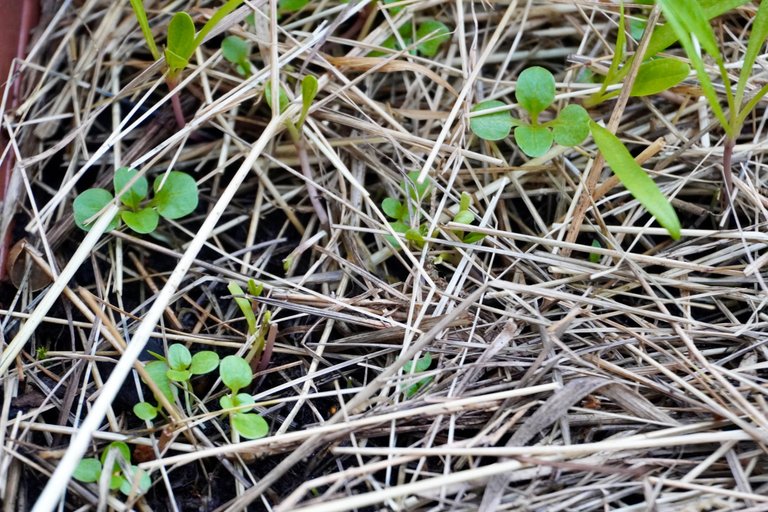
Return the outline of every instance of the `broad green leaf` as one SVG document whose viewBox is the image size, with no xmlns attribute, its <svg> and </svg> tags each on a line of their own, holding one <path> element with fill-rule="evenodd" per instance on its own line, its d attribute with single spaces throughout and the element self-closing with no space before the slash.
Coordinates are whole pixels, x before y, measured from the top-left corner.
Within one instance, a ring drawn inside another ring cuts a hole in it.
<svg viewBox="0 0 768 512">
<path fill-rule="evenodd" d="M 133 412 L 138 418 L 146 421 L 150 421 L 157 417 L 158 411 L 156 407 L 151 404 L 147 402 L 140 402 L 135 404 L 133 408 Z"/>
<path fill-rule="evenodd" d="M 131 458 L 131 454 L 130 449 L 126 443 L 119 441 L 114 441 L 107 446 L 102 453 L 100 460 L 103 466 L 108 454 L 111 450 L 116 450 L 118 453 L 115 460 L 115 465 L 119 467 L 119 460 L 121 456 L 126 462 L 130 462 Z"/>
<path fill-rule="evenodd" d="M 425 240 L 423 234 L 419 230 L 414 228 L 411 228 L 406 231 L 405 236 L 406 240 L 413 242 L 420 245 L 424 244 Z"/>
<path fill-rule="evenodd" d="M 422 183 L 418 183 L 419 171 L 412 171 L 407 174 L 407 178 L 401 184 L 402 189 L 408 192 L 409 197 L 418 203 L 420 203 L 429 196 L 431 186 L 430 179 L 427 177 Z"/>
<path fill-rule="evenodd" d="M 527 155 L 531 157 L 538 157 L 544 155 L 551 147 L 554 139 L 550 130 L 543 126 L 526 126 L 528 125 L 515 128 L 514 134 L 516 142 L 520 149 Z"/>
<path fill-rule="evenodd" d="M 232 426 L 242 437 L 249 439 L 258 439 L 266 436 L 269 432 L 269 426 L 262 416 L 252 413 L 237 413 L 233 415 L 231 420 Z"/>
<path fill-rule="evenodd" d="M 137 209 L 143 199 L 147 197 L 148 189 L 148 182 L 146 177 L 142 176 L 124 193 L 120 197 L 121 202 L 125 205 L 133 209 Z M 128 182 L 138 174 L 137 170 L 125 167 L 117 169 L 113 180 L 114 184 L 115 193 L 118 194 L 125 188 Z"/>
<path fill-rule="evenodd" d="M 653 181 L 634 159 L 621 141 L 611 132 L 591 121 L 590 126 L 593 138 L 608 164 L 619 179 L 635 198 L 656 218 L 657 222 L 667 230 L 673 239 L 679 239 L 681 227 L 679 220 L 672 206 Z"/>
<path fill-rule="evenodd" d="M 219 369 L 222 382 L 235 394 L 240 390 L 250 385 L 252 381 L 252 370 L 246 361 L 242 357 L 230 355 L 226 357 L 221 361 Z"/>
<path fill-rule="evenodd" d="M 149 207 L 136 211 L 124 210 L 120 212 L 120 215 L 125 224 L 134 231 L 140 234 L 145 234 L 150 233 L 156 230 L 159 220 L 159 216 L 156 210 L 150 207 Z"/>
<path fill-rule="evenodd" d="M 219 8 L 203 27 L 194 39 L 194 45 L 193 49 L 200 45 L 208 34 L 221 20 L 235 10 L 244 0 L 228 0 L 224 5 Z"/>
<path fill-rule="evenodd" d="M 222 56 L 228 61 L 233 64 L 240 64 L 243 62 L 248 60 L 250 51 L 250 46 L 247 41 L 237 36 L 231 35 L 224 39 L 221 44 Z"/>
<path fill-rule="evenodd" d="M 278 8 L 283 12 L 294 12 L 298 11 L 302 9 L 309 4 L 310 0 L 278 0 Z"/>
<path fill-rule="evenodd" d="M 232 395 L 223 395 L 219 400 L 219 401 L 221 408 L 225 410 L 234 408 L 235 406 L 234 400 Z"/>
<path fill-rule="evenodd" d="M 168 348 L 167 361 L 170 368 L 176 370 L 186 370 L 191 364 L 192 360 L 192 356 L 187 347 L 179 343 L 175 343 Z"/>
<path fill-rule="evenodd" d="M 394 219 L 400 220 L 402 216 L 403 212 L 403 205 L 396 199 L 391 197 L 387 197 L 381 202 L 382 209 L 386 215 Z"/>
<path fill-rule="evenodd" d="M 279 98 L 279 106 L 278 113 L 282 113 L 286 109 L 290 103 L 290 100 L 287 93 L 281 85 L 278 92 Z M 272 108 L 272 92 L 271 83 L 267 82 L 265 85 L 264 94 L 264 98 L 270 108 Z"/>
<path fill-rule="evenodd" d="M 504 139 L 508 137 L 513 126 L 516 124 L 510 112 L 507 110 L 481 115 L 477 115 L 470 118 L 470 128 L 473 133 L 484 140 L 492 141 L 496 141 Z M 473 113 L 485 110 L 506 106 L 506 104 L 497 100 L 490 100 L 479 103 L 472 108 Z"/>
<path fill-rule="evenodd" d="M 171 171 L 163 183 L 164 176 L 158 176 L 154 183 L 154 188 L 155 194 L 153 202 L 156 207 L 159 214 L 163 217 L 170 220 L 181 218 L 193 212 L 196 208 L 198 204 L 198 187 L 193 177 L 183 172 Z"/>
<path fill-rule="evenodd" d="M 417 50 L 423 55 L 431 58 L 436 56 L 442 44 L 450 40 L 451 32 L 449 28 L 444 24 L 435 20 L 429 20 L 420 24 L 417 29 L 415 37 L 416 41 L 418 41 Z"/>
<path fill-rule="evenodd" d="M 136 476 L 138 479 L 136 492 L 139 494 L 143 494 L 147 492 L 151 486 L 151 480 L 148 473 L 137 466 L 131 465 L 130 474 L 125 477 L 119 486 L 121 493 L 127 496 L 130 495 L 133 484 L 133 480 Z"/>
<path fill-rule="evenodd" d="M 92 224 L 85 224 L 87 220 L 96 215 L 114 199 L 111 193 L 105 189 L 97 188 L 93 188 L 85 191 L 78 195 L 73 203 L 73 214 L 76 225 L 84 231 L 88 231 L 92 228 Z M 109 224 L 106 231 L 110 231 L 118 227 L 120 219 L 116 216 L 114 220 Z"/>
<path fill-rule="evenodd" d="M 200 375 L 208 373 L 216 369 L 219 363 L 219 358 L 218 354 L 212 351 L 201 351 L 194 354 L 189 369 L 192 375 Z"/>
<path fill-rule="evenodd" d="M 191 377 L 191 372 L 187 370 L 180 370 L 170 369 L 167 371 L 167 375 L 170 380 L 176 382 L 187 382 Z"/>
<path fill-rule="evenodd" d="M 168 26 L 167 46 L 165 50 L 166 62 L 172 74 L 184 69 L 187 65 L 196 47 L 195 42 L 195 30 L 194 23 L 190 15 L 185 12 L 176 12 L 172 18 Z"/>
<path fill-rule="evenodd" d="M 687 77 L 690 72 L 689 66 L 684 62 L 670 58 L 662 58 L 644 62 L 640 67 L 631 91 L 630 95 L 636 97 L 653 95 L 665 91 L 679 83 Z"/>
<path fill-rule="evenodd" d="M 165 361 L 152 361 L 144 365 L 145 369 L 149 376 L 158 388 L 169 401 L 174 401 L 174 394 L 170 384 L 170 381 L 167 375 L 169 368 Z"/>
<path fill-rule="evenodd" d="M 466 224 L 471 224 L 474 220 L 474 215 L 471 211 L 467 210 L 462 210 L 456 214 L 453 220 L 455 223 Z"/>
<path fill-rule="evenodd" d="M 85 458 L 80 461 L 73 472 L 73 477 L 77 480 L 86 483 L 98 482 L 102 469 L 102 465 L 100 461 L 94 458 Z"/>
<path fill-rule="evenodd" d="M 256 332 L 256 320 L 252 305 L 249 299 L 244 297 L 245 293 L 239 285 L 232 280 L 228 285 L 228 291 L 232 294 L 233 298 L 243 314 L 247 323 L 248 333 L 250 336 Z"/>
<path fill-rule="evenodd" d="M 540 112 L 541 112 L 550 106 L 554 100 L 555 92 L 555 81 L 553 75 L 547 70 L 539 66 L 535 66 L 526 69 L 519 75 L 515 93 L 518 102 L 531 116 L 532 122 L 536 123 Z"/>
<path fill-rule="evenodd" d="M 552 125 L 552 129 L 554 141 L 563 146 L 575 146 L 582 143 L 589 136 L 589 125 L 590 117 L 586 110 L 581 106 L 574 104 L 569 104 L 560 113 Z"/>
<path fill-rule="evenodd" d="M 143 5 L 143 0 L 130 0 L 130 3 L 133 9 L 143 35 L 152 55 L 154 60 L 160 60 L 160 54 L 157 48 L 148 20 L 146 12 Z"/>
</svg>

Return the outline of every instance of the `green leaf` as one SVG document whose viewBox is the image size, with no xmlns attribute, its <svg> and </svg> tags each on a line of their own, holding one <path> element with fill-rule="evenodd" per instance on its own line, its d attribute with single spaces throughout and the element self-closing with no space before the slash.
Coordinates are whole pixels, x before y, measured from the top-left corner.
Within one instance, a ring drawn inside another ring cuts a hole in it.
<svg viewBox="0 0 768 512">
<path fill-rule="evenodd" d="M 462 210 L 456 214 L 453 220 L 455 223 L 466 224 L 471 224 L 474 220 L 475 216 L 471 211 L 467 210 Z"/>
<path fill-rule="evenodd" d="M 187 370 L 180 370 L 170 369 L 167 371 L 167 375 L 170 380 L 176 382 L 187 382 L 191 377 L 191 372 Z"/>
<path fill-rule="evenodd" d="M 242 357 L 230 355 L 224 358 L 221 362 L 219 369 L 220 375 L 223 383 L 235 394 L 241 389 L 245 388 L 251 384 L 252 380 L 252 371 L 248 363 Z"/>
<path fill-rule="evenodd" d="M 133 209 L 137 209 L 143 199 L 147 197 L 148 189 L 148 182 L 146 178 L 142 176 L 124 193 L 120 197 L 121 202 L 125 205 Z M 116 170 L 114 178 L 114 185 L 115 193 L 118 194 L 125 188 L 128 182 L 138 174 L 137 170 L 125 167 L 121 167 Z"/>
<path fill-rule="evenodd" d="M 219 401 L 221 408 L 225 410 L 234 408 L 236 406 L 232 395 L 223 395 L 219 400 Z"/>
<path fill-rule="evenodd" d="M 192 375 L 200 375 L 209 373 L 217 368 L 219 363 L 219 358 L 218 354 L 212 351 L 200 351 L 193 355 L 190 367 L 189 368 Z"/>
<path fill-rule="evenodd" d="M 757 13 L 752 24 L 747 49 L 743 58 L 742 65 L 737 84 L 737 90 L 735 98 L 735 104 L 737 109 L 741 109 L 741 105 L 748 80 L 752 75 L 753 66 L 768 36 L 768 2 L 760 2 Z"/>
<path fill-rule="evenodd" d="M 300 120 L 298 124 L 300 126 L 302 125 L 315 98 L 318 91 L 318 81 L 313 75 L 307 75 L 302 80 L 301 86 L 302 94 L 302 111 L 300 116 Z"/>
<path fill-rule="evenodd" d="M 258 439 L 266 436 L 269 432 L 269 427 L 266 421 L 263 417 L 257 414 L 249 413 L 237 413 L 233 415 L 231 420 L 232 426 L 242 437 L 249 439 Z"/>
<path fill-rule="evenodd" d="M 472 196 L 468 193 L 466 191 L 462 191 L 460 198 L 460 205 L 459 209 L 460 211 L 469 210 L 472 203 Z"/>
<path fill-rule="evenodd" d="M 532 122 L 536 123 L 540 112 L 541 112 L 550 106 L 554 100 L 555 92 L 555 81 L 551 72 L 539 66 L 535 66 L 526 69 L 519 75 L 515 93 L 518 102 L 531 116 Z"/>
<path fill-rule="evenodd" d="M 396 6 L 398 7 L 392 7 L 389 11 L 391 16 L 395 16 L 405 7 L 401 6 Z M 385 0 L 383 1 L 384 5 L 400 2 L 403 0 Z"/>
<path fill-rule="evenodd" d="M 143 494 L 147 492 L 151 486 L 151 480 L 148 473 L 133 464 L 130 469 L 130 474 L 125 477 L 119 486 L 121 493 L 127 496 L 131 493 L 134 476 L 138 476 L 137 491 L 139 494 Z"/>
<path fill-rule="evenodd" d="M 718 62 L 722 61 L 718 43 L 708 19 L 703 13 L 701 6 L 697 0 L 659 0 L 665 15 L 671 23 L 680 25 L 689 33 L 695 35 L 703 49 Z"/>
<path fill-rule="evenodd" d="M 417 29 L 415 39 L 420 42 L 417 46 L 417 50 L 423 55 L 431 58 L 436 56 L 442 44 L 448 41 L 451 37 L 450 30 L 445 24 L 435 20 L 429 20 L 420 24 Z"/>
<path fill-rule="evenodd" d="M 282 113 L 287 108 L 290 103 L 290 100 L 285 90 L 281 85 L 278 92 L 279 98 L 279 106 L 278 113 Z M 264 95 L 265 100 L 270 108 L 272 108 L 272 93 L 271 82 L 268 82 L 265 84 Z"/>
<path fill-rule="evenodd" d="M 248 330 L 248 334 L 251 335 L 256 332 L 256 320 L 251 301 L 244 297 L 245 293 L 239 285 L 232 280 L 228 285 L 228 290 L 233 296 L 233 298 L 243 314 L 247 324 Z"/>
<path fill-rule="evenodd" d="M 599 263 L 601 258 L 601 254 L 594 252 L 590 252 L 589 255 L 589 261 L 592 263 Z M 602 247 L 599 241 L 599 240 L 596 239 L 592 241 L 592 247 L 598 248 Z"/>
<path fill-rule="evenodd" d="M 130 3 L 133 9 L 143 35 L 152 55 L 154 60 L 160 60 L 160 54 L 155 43 L 151 28 L 150 28 L 146 12 L 143 5 L 143 0 L 130 0 Z"/>
<path fill-rule="evenodd" d="M 382 209 L 386 215 L 394 219 L 400 220 L 402 218 L 403 210 L 403 205 L 396 199 L 391 197 L 387 197 L 381 202 Z"/>
<path fill-rule="evenodd" d="M 167 359 L 169 367 L 174 370 L 184 370 L 188 369 L 192 361 L 192 357 L 190 351 L 182 344 L 177 343 L 170 346 L 168 350 Z"/>
<path fill-rule="evenodd" d="M 86 225 L 86 221 L 97 214 L 114 199 L 111 193 L 105 189 L 97 188 L 92 188 L 83 192 L 76 197 L 73 203 L 73 214 L 76 225 L 84 231 L 88 231 L 92 228 L 92 224 Z M 119 218 L 116 216 L 114 220 L 109 224 L 106 231 L 110 231 L 119 226 Z"/>
<path fill-rule="evenodd" d="M 236 407 L 241 407 L 255 404 L 255 400 L 254 400 L 253 396 L 247 393 L 238 393 L 234 398 L 233 402 Z M 240 412 L 246 413 L 251 409 L 241 409 Z"/>
<path fill-rule="evenodd" d="M 647 20 L 645 19 L 632 18 L 629 22 L 630 35 L 637 41 L 641 39 L 645 31 L 647 24 Z"/>
<path fill-rule="evenodd" d="M 575 146 L 582 143 L 589 136 L 589 125 L 590 117 L 586 110 L 581 106 L 574 104 L 569 104 L 560 113 L 552 126 L 554 141 L 563 146 Z"/>
<path fill-rule="evenodd" d="M 417 394 L 420 390 L 428 385 L 433 379 L 433 377 L 428 377 L 421 379 L 414 384 L 408 387 L 405 392 L 406 398 L 411 398 Z"/>
<path fill-rule="evenodd" d="M 120 212 L 120 216 L 127 226 L 137 233 L 142 234 L 150 233 L 156 230 L 159 220 L 159 216 L 157 212 L 154 208 L 149 207 L 136 211 L 124 210 Z"/>
<path fill-rule="evenodd" d="M 228 0 L 224 5 L 219 8 L 203 27 L 194 39 L 194 48 L 200 45 L 211 30 L 225 17 L 236 9 L 244 0 Z"/>
<path fill-rule="evenodd" d="M 115 490 L 121 488 L 125 482 L 125 478 L 121 475 L 119 474 L 115 474 L 111 476 L 109 486 L 111 490 Z"/>
<path fill-rule="evenodd" d="M 131 454 L 130 449 L 126 443 L 119 441 L 111 442 L 102 453 L 100 460 L 103 465 L 107 457 L 109 452 L 116 449 L 118 452 L 115 461 L 116 466 L 121 456 L 126 462 L 130 462 L 131 458 Z"/>
<path fill-rule="evenodd" d="M 190 15 L 185 12 L 176 12 L 172 18 L 168 26 L 167 45 L 165 52 L 166 62 L 173 75 L 186 67 L 196 47 L 195 42 L 195 30 L 194 23 Z"/>
<path fill-rule="evenodd" d="M 152 361 L 145 364 L 145 369 L 148 375 L 158 388 L 169 401 L 174 401 L 174 394 L 170 384 L 170 381 L 167 375 L 169 368 L 165 361 Z"/>
<path fill-rule="evenodd" d="M 420 203 L 429 196 L 431 185 L 429 176 L 422 183 L 418 183 L 419 171 L 412 171 L 407 174 L 407 178 L 401 183 L 402 190 L 407 191 L 410 198 L 418 203 Z"/>
<path fill-rule="evenodd" d="M 278 0 L 278 6 L 279 10 L 286 13 L 299 11 L 309 4 L 310 0 Z"/>
<path fill-rule="evenodd" d="M 479 241 L 485 238 L 486 234 L 476 232 L 472 232 L 465 235 L 462 241 L 467 244 L 471 244 Z"/>
<path fill-rule="evenodd" d="M 222 56 L 228 61 L 233 64 L 240 64 L 248 60 L 250 51 L 250 46 L 247 41 L 237 36 L 231 35 L 224 39 L 221 44 Z"/>
<path fill-rule="evenodd" d="M 191 213 L 197 208 L 198 202 L 198 187 L 193 177 L 183 172 L 171 171 L 163 183 L 163 176 L 158 176 L 154 183 L 154 188 L 155 194 L 153 202 L 156 207 L 159 214 L 163 217 L 170 220 L 181 218 Z"/>
<path fill-rule="evenodd" d="M 135 404 L 133 408 L 133 412 L 138 418 L 146 421 L 150 421 L 157 417 L 158 413 L 158 408 L 147 402 L 140 402 Z"/>
<path fill-rule="evenodd" d="M 509 136 L 512 127 L 516 124 L 510 112 L 508 111 L 498 111 L 498 112 L 482 115 L 477 115 L 470 118 L 470 128 L 473 133 L 484 140 L 492 141 L 496 141 L 504 139 Z M 496 100 L 492 100 L 479 103 L 472 108 L 472 113 L 484 110 L 506 106 L 503 102 Z"/>
<path fill-rule="evenodd" d="M 85 458 L 80 461 L 73 472 L 73 477 L 77 480 L 86 483 L 90 483 L 97 482 L 100 477 L 102 469 L 102 465 L 100 461 L 94 458 Z"/>
<path fill-rule="evenodd" d="M 257 283 L 254 279 L 250 278 L 247 283 L 247 287 L 250 295 L 256 297 L 260 297 L 264 289 L 263 283 Z"/>
<path fill-rule="evenodd" d="M 620 140 L 611 132 L 591 121 L 590 126 L 594 140 L 607 162 L 611 167 L 616 175 L 635 198 L 656 218 L 657 222 L 667 230 L 673 239 L 679 239 L 681 227 L 675 211 L 668 200 L 661 192 L 655 183 L 634 159 Z"/>
<path fill-rule="evenodd" d="M 414 372 L 418 373 L 426 371 L 431 366 L 432 362 L 432 356 L 430 352 L 426 352 L 423 356 L 416 360 Z M 410 373 L 413 367 L 413 361 L 408 361 L 403 367 L 404 372 Z"/>
<path fill-rule="evenodd" d="M 514 132 L 515 139 L 517 144 L 524 153 L 531 157 L 538 157 L 543 155 L 551 148 L 553 141 L 553 136 L 549 129 L 543 126 L 518 126 Z"/>
<path fill-rule="evenodd" d="M 689 66 L 684 62 L 670 58 L 662 58 L 644 62 L 640 67 L 631 91 L 630 95 L 636 97 L 653 95 L 665 91 L 679 83 L 687 77 L 690 72 Z"/>
</svg>

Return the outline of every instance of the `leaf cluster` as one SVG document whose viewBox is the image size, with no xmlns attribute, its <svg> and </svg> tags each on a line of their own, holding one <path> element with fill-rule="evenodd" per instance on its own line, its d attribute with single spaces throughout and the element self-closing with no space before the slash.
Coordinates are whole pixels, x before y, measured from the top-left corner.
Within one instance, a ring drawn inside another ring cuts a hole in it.
<svg viewBox="0 0 768 512">
<path fill-rule="evenodd" d="M 102 477 L 108 455 L 113 452 L 115 456 L 112 466 L 112 471 L 109 477 L 109 489 L 118 490 L 126 496 L 130 495 L 133 489 L 133 479 L 138 477 L 138 493 L 143 494 L 151 487 L 151 480 L 148 474 L 137 466 L 130 464 L 131 453 L 127 444 L 123 442 L 111 442 L 102 453 L 100 459 L 92 458 L 84 458 L 78 464 L 73 474 L 74 478 L 81 482 L 88 483 L 98 482 Z"/>
<path fill-rule="evenodd" d="M 415 361 L 408 361 L 403 367 L 403 372 L 407 374 L 412 374 L 422 373 L 428 370 L 432 363 L 432 357 L 431 353 L 427 352 Z M 414 396 L 422 389 L 428 385 L 434 379 L 431 376 L 420 379 L 415 383 L 404 388 L 404 391 L 406 398 L 410 398 Z"/>
</svg>

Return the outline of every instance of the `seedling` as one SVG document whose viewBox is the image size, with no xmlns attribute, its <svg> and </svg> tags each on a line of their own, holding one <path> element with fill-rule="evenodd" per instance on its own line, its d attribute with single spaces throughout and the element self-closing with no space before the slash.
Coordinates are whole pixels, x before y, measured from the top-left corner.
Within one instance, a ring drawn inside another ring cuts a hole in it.
<svg viewBox="0 0 768 512">
<path fill-rule="evenodd" d="M 194 178 L 185 173 L 175 171 L 157 177 L 153 185 L 154 197 L 146 202 L 148 194 L 148 182 L 145 176 L 138 177 L 135 169 L 121 167 L 116 172 L 114 178 L 114 188 L 118 193 L 122 205 L 119 213 L 108 227 L 108 231 L 118 227 L 121 219 L 130 228 L 138 233 L 145 234 L 153 232 L 157 227 L 160 217 L 171 220 L 183 217 L 193 212 L 198 205 L 198 188 Z M 73 202 L 73 209 L 76 225 L 86 231 L 91 230 L 90 220 L 100 213 L 114 198 L 107 189 L 93 188 L 80 193 Z"/>
<path fill-rule="evenodd" d="M 409 52 L 414 55 L 419 54 L 430 59 L 437 55 L 442 45 L 450 39 L 451 35 L 451 30 L 444 23 L 434 20 L 427 20 L 418 25 L 414 34 L 410 25 L 406 23 L 398 29 L 399 38 L 395 35 L 390 36 L 382 42 L 381 46 L 391 50 L 404 50 L 412 47 L 415 41 L 416 47 Z M 385 53 L 379 51 L 375 51 L 368 54 L 373 57 L 385 55 Z"/>
<path fill-rule="evenodd" d="M 243 437 L 250 439 L 256 439 L 266 436 L 269 431 L 269 426 L 261 415 L 248 412 L 253 409 L 255 402 L 251 394 L 238 392 L 247 387 L 252 383 L 252 370 L 244 358 L 230 355 L 224 358 L 219 367 L 221 380 L 231 393 L 220 398 L 220 404 L 222 408 L 229 416 L 231 428 Z"/>
<path fill-rule="evenodd" d="M 263 321 L 260 327 L 257 324 L 257 320 L 254 312 L 256 305 L 254 301 L 245 297 L 245 293 L 239 285 L 234 282 L 230 282 L 227 287 L 244 316 L 247 325 L 248 337 L 254 337 L 253 345 L 245 359 L 247 363 L 254 359 L 259 360 L 265 352 L 267 335 L 269 331 L 271 315 L 270 311 L 265 311 L 263 317 Z M 257 284 L 253 279 L 249 279 L 248 284 L 248 290 L 250 295 L 254 297 L 260 297 L 265 287 L 261 284 Z"/>
<path fill-rule="evenodd" d="M 148 474 L 137 466 L 130 464 L 131 456 L 129 447 L 124 442 L 111 442 L 102 453 L 100 459 L 92 458 L 85 458 L 80 461 L 73 474 L 74 478 L 85 483 L 92 483 L 97 482 L 102 478 L 102 474 L 105 469 L 110 470 L 109 489 L 114 490 L 119 489 L 124 495 L 129 496 L 132 492 L 134 479 L 137 479 L 137 491 L 142 494 L 148 491 L 151 485 L 151 480 Z"/>
<path fill-rule="evenodd" d="M 159 360 L 148 363 L 144 368 L 158 387 L 169 400 L 174 400 L 174 394 L 172 389 L 171 382 L 178 382 L 185 391 L 189 392 L 190 381 L 193 376 L 206 374 L 214 371 L 219 364 L 219 356 L 213 351 L 200 351 L 192 355 L 184 345 L 178 344 L 173 344 L 168 349 L 167 359 L 158 354 L 152 354 Z M 140 402 L 134 406 L 133 410 L 137 417 L 146 421 L 150 421 L 156 417 L 160 408 L 147 402 Z"/>
<path fill-rule="evenodd" d="M 415 374 L 424 372 L 428 370 L 432 363 L 432 354 L 428 352 L 414 362 L 409 360 L 403 367 L 403 372 L 407 374 Z M 414 384 L 405 387 L 404 391 L 406 398 L 410 398 L 414 396 L 422 389 L 428 385 L 433 379 L 433 377 L 425 377 L 419 380 Z"/>
<path fill-rule="evenodd" d="M 386 198 L 381 202 L 382 210 L 386 215 L 395 220 L 389 223 L 394 232 L 405 235 L 406 240 L 413 242 L 416 247 L 423 248 L 424 240 L 429 226 L 427 222 L 420 223 L 419 205 L 431 195 L 431 186 L 428 179 L 421 183 L 418 182 L 419 171 L 411 171 L 401 183 L 400 187 L 406 197 L 411 199 L 401 203 L 398 199 L 391 197 Z M 386 235 L 387 239 L 394 248 L 401 248 L 400 243 L 394 236 Z"/>
<path fill-rule="evenodd" d="M 227 37 L 222 41 L 221 48 L 223 57 L 235 66 L 237 73 L 247 78 L 251 76 L 251 64 L 249 59 L 250 55 L 250 44 L 245 40 L 237 36 L 232 35 Z"/>
<path fill-rule="evenodd" d="M 577 105 L 567 105 L 553 121 L 538 123 L 538 115 L 554 102 L 555 85 L 554 78 L 549 71 L 539 67 L 523 70 L 518 80 L 516 94 L 519 105 L 530 114 L 530 125 L 512 117 L 508 110 L 502 110 L 506 105 L 499 101 L 489 101 L 480 103 L 473 108 L 473 112 L 494 109 L 491 113 L 473 116 L 470 121 L 470 128 L 477 136 L 490 141 L 497 141 L 508 137 L 512 127 L 516 127 L 514 134 L 517 144 L 524 153 L 534 157 L 543 155 L 549 150 L 553 142 L 566 146 L 574 146 L 583 142 L 590 133 L 606 161 L 627 189 L 656 219 L 669 233 L 674 240 L 680 237 L 680 223 L 672 206 L 653 181 L 634 159 L 624 145 L 614 134 L 591 120 L 586 110 Z"/>
</svg>

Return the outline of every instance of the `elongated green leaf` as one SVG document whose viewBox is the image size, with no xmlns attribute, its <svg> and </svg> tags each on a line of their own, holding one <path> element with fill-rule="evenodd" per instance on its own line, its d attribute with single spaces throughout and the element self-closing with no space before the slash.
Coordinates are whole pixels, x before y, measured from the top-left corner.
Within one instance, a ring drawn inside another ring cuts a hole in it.
<svg viewBox="0 0 768 512">
<path fill-rule="evenodd" d="M 190 15 L 185 12 L 177 12 L 172 18 L 168 28 L 167 44 L 165 52 L 166 60 L 172 74 L 185 69 L 196 47 L 195 38 L 195 30 L 194 23 Z"/>
<path fill-rule="evenodd" d="M 282 113 L 286 109 L 290 103 L 290 99 L 281 84 L 278 93 L 278 98 L 279 104 L 278 113 Z M 272 93 L 271 82 L 266 82 L 264 90 L 264 98 L 271 109 L 272 107 Z"/>
<path fill-rule="evenodd" d="M 752 69 L 759 53 L 768 38 L 768 2 L 762 1 L 759 6 L 757 14 L 752 24 L 749 40 L 739 77 L 735 99 L 735 104 L 736 108 L 740 109 L 747 83 L 752 74 Z"/>
<path fill-rule="evenodd" d="M 188 348 L 180 343 L 175 343 L 169 347 L 167 360 L 171 369 L 178 370 L 186 370 L 191 364 L 192 360 L 192 356 Z"/>
<path fill-rule="evenodd" d="M 286 12 L 295 12 L 300 10 L 309 4 L 310 0 L 278 0 L 278 7 L 281 11 Z"/>
<path fill-rule="evenodd" d="M 147 15 L 143 5 L 143 0 L 130 0 L 130 3 L 133 9 L 143 35 L 152 55 L 154 60 L 159 60 L 160 54 L 158 50 L 149 24 Z"/>
<path fill-rule="evenodd" d="M 229 0 L 221 7 L 220 7 L 203 27 L 196 37 L 194 37 L 193 46 L 193 50 L 202 43 L 204 39 L 213 28 L 225 17 L 237 8 L 244 0 Z"/>
<path fill-rule="evenodd" d="M 78 195 L 73 203 L 73 214 L 76 225 L 82 230 L 87 231 L 91 230 L 92 224 L 86 224 L 86 221 L 96 215 L 108 204 L 113 200 L 113 196 L 109 191 L 99 188 L 93 188 L 85 191 Z M 107 231 L 114 229 L 119 225 L 119 218 L 116 216 L 114 220 L 108 226 Z"/>
<path fill-rule="evenodd" d="M 551 131 L 547 128 L 543 126 L 530 126 L 526 125 L 517 127 L 514 132 L 515 140 L 520 149 L 527 155 L 531 157 L 538 157 L 544 155 L 551 147 L 554 139 Z"/>
<path fill-rule="evenodd" d="M 532 122 L 536 123 L 539 113 L 550 106 L 554 100 L 555 92 L 555 81 L 551 72 L 539 66 L 535 66 L 526 69 L 520 73 L 517 82 L 515 93 L 518 102 L 531 116 Z"/>
<path fill-rule="evenodd" d="M 640 67 L 631 91 L 630 95 L 636 97 L 653 95 L 665 91 L 679 83 L 689 75 L 690 69 L 686 63 L 672 58 L 662 58 L 653 60 L 643 63 Z"/>
<path fill-rule="evenodd" d="M 248 327 L 248 334 L 250 335 L 256 332 L 256 320 L 251 301 L 244 297 L 245 293 L 239 285 L 232 280 L 227 287 L 229 292 L 232 294 L 236 304 L 237 304 L 244 316 Z"/>
<path fill-rule="evenodd" d="M 697 0 L 659 0 L 667 20 L 682 27 L 689 33 L 695 35 L 703 49 L 720 63 L 722 59 L 717 41 L 709 21 L 703 13 L 700 4 Z"/>
<path fill-rule="evenodd" d="M 673 239 L 680 239 L 681 225 L 674 209 L 653 181 L 634 159 L 621 141 L 608 130 L 591 121 L 590 126 L 593 138 L 608 164 L 619 179 L 635 198 L 656 218 L 657 222 L 667 230 Z"/>
<path fill-rule="evenodd" d="M 136 211 L 124 210 L 119 214 L 127 226 L 137 233 L 142 234 L 150 233 L 156 230 L 159 220 L 159 215 L 154 209 L 149 207 Z"/>
<path fill-rule="evenodd" d="M 158 213 L 163 217 L 171 220 L 183 217 L 193 212 L 196 208 L 198 204 L 198 187 L 193 177 L 186 173 L 175 171 L 171 171 L 163 182 L 164 176 L 158 176 L 153 185 L 155 194 L 153 201 L 153 205 L 157 208 Z"/>
<path fill-rule="evenodd" d="M 301 86 L 302 98 L 302 109 L 299 120 L 298 126 L 301 127 L 316 96 L 318 91 L 318 81 L 313 75 L 307 75 L 302 80 Z"/>
<path fill-rule="evenodd" d="M 86 483 L 92 483 L 98 481 L 101 474 L 102 466 L 101 462 L 94 458 L 85 458 L 80 461 L 74 470 L 73 477 L 77 480 Z"/>
<path fill-rule="evenodd" d="M 620 19 L 617 34 L 617 40 L 614 48 L 614 55 L 600 91 L 598 95 L 604 93 L 607 86 L 612 85 L 618 82 L 617 75 L 620 65 L 624 59 L 624 55 L 626 43 L 625 19 L 624 5 L 622 1 L 619 5 L 620 11 Z"/>
<path fill-rule="evenodd" d="M 493 141 L 502 140 L 509 136 L 511 130 L 515 123 L 509 111 L 500 111 L 498 112 L 482 115 L 477 115 L 470 118 L 470 128 L 473 133 L 484 140 Z M 479 103 L 472 108 L 472 113 L 484 110 L 507 106 L 503 102 L 496 100 L 492 100 Z"/>
</svg>

